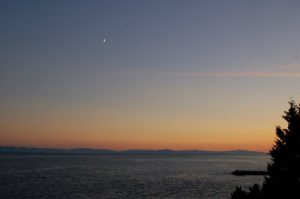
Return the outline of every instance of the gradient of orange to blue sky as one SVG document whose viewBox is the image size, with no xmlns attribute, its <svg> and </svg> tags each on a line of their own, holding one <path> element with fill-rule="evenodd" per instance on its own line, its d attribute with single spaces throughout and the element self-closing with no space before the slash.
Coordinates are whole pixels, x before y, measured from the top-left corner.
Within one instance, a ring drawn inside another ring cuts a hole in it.
<svg viewBox="0 0 300 199">
<path fill-rule="evenodd" d="M 267 151 L 273 143 L 276 125 L 286 126 L 281 116 L 288 107 L 287 103 L 292 96 L 298 103 L 300 99 L 300 1 L 290 1 L 230 0 L 226 1 L 208 0 L 199 1 L 195 0 L 182 1 L 174 0 L 148 0 L 58 1 L 26 1 L 0 0 L 0 145 L 71 148 L 72 147 L 85 147 L 119 149 L 131 149 L 135 148 L 148 149 L 199 149 L 216 150 L 245 149 Z"/>
</svg>

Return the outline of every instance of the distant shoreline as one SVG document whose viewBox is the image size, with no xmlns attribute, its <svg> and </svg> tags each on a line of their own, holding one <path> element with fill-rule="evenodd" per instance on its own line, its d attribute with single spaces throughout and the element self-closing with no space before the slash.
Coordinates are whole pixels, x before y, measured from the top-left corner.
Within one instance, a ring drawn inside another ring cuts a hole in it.
<svg viewBox="0 0 300 199">
<path fill-rule="evenodd" d="M 266 153 L 254 151 L 242 150 L 218 151 L 194 150 L 172 150 L 168 149 L 156 150 L 141 150 L 143 149 L 130 150 L 118 151 L 106 149 L 79 148 L 70 149 L 48 148 L 40 148 L 22 147 L 4 146 L 0 146 L 0 154 L 5 154 L 24 155 L 28 154 L 29 155 L 267 155 Z"/>
</svg>

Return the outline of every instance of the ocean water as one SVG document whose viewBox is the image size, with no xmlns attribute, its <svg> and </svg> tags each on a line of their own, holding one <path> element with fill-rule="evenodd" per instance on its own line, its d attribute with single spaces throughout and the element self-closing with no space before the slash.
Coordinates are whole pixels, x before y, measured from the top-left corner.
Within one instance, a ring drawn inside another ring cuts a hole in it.
<svg viewBox="0 0 300 199">
<path fill-rule="evenodd" d="M 139 198 L 156 199 L 190 199 L 194 198 L 213 199 L 221 199 L 230 198 L 231 193 L 238 184 L 246 188 L 254 183 L 263 183 L 263 176 L 247 176 L 239 177 L 229 174 L 234 170 L 238 169 L 245 170 L 264 170 L 266 165 L 269 160 L 269 156 L 262 155 L 248 156 L 218 156 L 214 155 L 208 156 L 172 156 L 164 155 L 160 156 L 148 155 L 143 156 L 133 155 L 114 155 L 110 156 L 100 155 L 0 155 L 0 198 L 7 199 L 17 198 L 44 199 L 55 199 L 59 198 L 74 199 L 135 199 Z"/>
</svg>

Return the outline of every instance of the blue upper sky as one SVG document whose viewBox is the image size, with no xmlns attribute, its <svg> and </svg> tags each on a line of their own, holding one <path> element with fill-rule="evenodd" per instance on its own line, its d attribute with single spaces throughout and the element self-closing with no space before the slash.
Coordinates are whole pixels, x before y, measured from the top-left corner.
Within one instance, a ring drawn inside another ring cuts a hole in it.
<svg viewBox="0 0 300 199">
<path fill-rule="evenodd" d="M 227 107 L 248 106 L 243 112 L 265 108 L 266 101 L 270 102 L 267 110 L 278 107 L 275 112 L 279 117 L 287 102 L 292 96 L 297 100 L 299 96 L 300 60 L 300 1 L 288 1 L 230 0 L 226 1 L 208 0 L 204 1 L 192 0 L 185 1 L 167 0 L 135 0 L 120 1 L 115 0 L 95 1 L 91 0 L 59 1 L 34 1 L 0 0 L 0 94 L 2 111 L 0 118 L 4 118 L 2 134 L 9 129 L 14 132 L 9 126 L 14 122 L 18 124 L 25 117 L 34 119 L 49 114 L 50 119 L 41 117 L 46 121 L 58 117 L 68 118 L 84 113 L 92 118 L 109 117 L 115 108 L 121 111 L 124 116 L 132 117 L 133 112 L 147 120 L 151 117 L 145 116 L 156 108 L 157 112 L 150 114 L 154 118 L 159 115 L 163 121 L 173 115 L 180 115 L 184 118 L 194 118 L 193 108 L 197 106 L 199 123 L 207 117 L 208 107 L 214 107 L 221 102 Z M 235 115 L 229 109 L 225 109 L 218 105 L 215 111 L 219 110 L 223 114 Z M 8 138 L 3 135 L 7 143 L 13 144 L 13 138 Z M 60 107 L 56 113 L 51 113 L 54 107 Z M 39 129 L 34 124 L 27 129 Z M 116 118 L 112 115 L 109 122 Z"/>
</svg>

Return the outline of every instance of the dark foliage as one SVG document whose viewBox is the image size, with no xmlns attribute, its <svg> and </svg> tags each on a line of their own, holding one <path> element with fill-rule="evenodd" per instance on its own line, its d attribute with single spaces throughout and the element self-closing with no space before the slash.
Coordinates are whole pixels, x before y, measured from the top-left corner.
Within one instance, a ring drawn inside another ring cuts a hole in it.
<svg viewBox="0 0 300 199">
<path fill-rule="evenodd" d="M 259 185 L 257 184 L 255 184 L 251 187 L 249 187 L 249 192 L 248 192 L 244 190 L 239 186 L 238 185 L 232 194 L 231 193 L 231 198 L 234 199 L 261 199 L 262 197 L 262 193 Z"/>
<path fill-rule="evenodd" d="M 284 112 L 283 118 L 287 121 L 288 125 L 286 129 L 283 129 L 279 126 L 276 127 L 276 134 L 277 138 L 274 145 L 270 151 L 271 158 L 271 162 L 267 166 L 267 171 L 269 175 L 266 177 L 261 189 L 260 189 L 258 185 L 254 185 L 253 187 L 249 188 L 249 192 L 243 190 L 238 186 L 232 194 L 232 199 L 257 198 L 269 199 L 273 198 L 288 199 L 293 199 L 300 198 L 300 105 L 296 105 L 294 101 L 289 102 L 290 107 L 288 111 Z"/>
<path fill-rule="evenodd" d="M 249 194 L 245 191 L 239 186 L 238 185 L 231 195 L 231 199 L 247 199 L 248 195 Z"/>
</svg>

